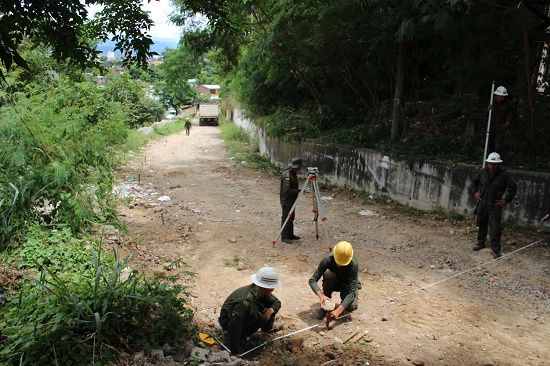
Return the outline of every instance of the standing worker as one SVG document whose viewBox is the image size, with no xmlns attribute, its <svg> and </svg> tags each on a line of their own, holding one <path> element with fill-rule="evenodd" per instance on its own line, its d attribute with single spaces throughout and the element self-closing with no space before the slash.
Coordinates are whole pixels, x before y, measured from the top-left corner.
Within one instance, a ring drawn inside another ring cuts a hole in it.
<svg viewBox="0 0 550 366">
<path fill-rule="evenodd" d="M 191 123 L 189 117 L 186 117 L 185 126 L 184 124 L 186 131 L 186 135 L 189 136 L 190 134 Z"/>
<path fill-rule="evenodd" d="M 320 262 L 316 270 L 309 281 L 310 287 L 319 298 L 319 303 L 321 307 L 316 314 L 316 319 L 321 320 L 326 317 L 328 321 L 337 320 L 344 310 L 352 311 L 358 308 L 358 291 L 361 287 L 358 278 L 358 262 L 356 258 L 353 254 L 353 247 L 348 241 L 341 241 L 334 247 L 332 252 L 327 253 Z M 335 309 L 327 312 L 324 308 L 325 302 L 331 302 L 332 292 L 340 292 L 341 304 Z M 317 282 L 323 276 L 323 290 L 321 290 Z"/>
<path fill-rule="evenodd" d="M 283 323 L 279 322 L 275 322 L 275 317 L 281 307 L 281 303 L 272 293 L 274 289 L 281 286 L 281 282 L 279 279 L 279 274 L 274 267 L 264 266 L 256 273 L 250 277 L 252 284 L 239 288 L 229 295 L 222 307 L 218 320 L 219 326 L 228 332 L 229 348 L 233 354 L 238 354 L 252 348 L 251 342 L 247 339 L 249 337 L 260 329 L 264 332 L 270 333 L 278 331 L 283 328 Z"/>
<path fill-rule="evenodd" d="M 490 226 L 490 241 L 494 259 L 501 257 L 501 246 L 500 242 L 502 230 L 501 231 L 502 210 L 503 206 L 512 201 L 517 191 L 516 184 L 505 169 L 501 168 L 502 160 L 498 153 L 492 152 L 486 160 L 488 167 L 481 170 L 473 177 L 473 184 L 476 190 L 475 196 L 476 200 L 480 201 L 476 218 L 476 224 L 478 228 L 477 244 L 473 248 L 474 252 L 487 247 L 485 246 L 488 229 Z"/>
<path fill-rule="evenodd" d="M 509 99 L 507 89 L 503 86 L 499 86 L 494 92 L 496 102 L 488 106 L 488 110 L 491 110 L 491 117 L 488 140 L 487 151 L 503 154 L 502 147 L 503 149 L 503 138 L 504 130 L 515 120 L 517 112 L 512 100 Z"/>
<path fill-rule="evenodd" d="M 282 214 L 281 225 L 282 229 L 281 238 L 282 242 L 290 244 L 295 240 L 299 240 L 300 238 L 294 234 L 294 227 L 293 223 L 295 218 L 295 214 L 294 210 L 289 217 L 289 214 L 300 192 L 300 189 L 298 183 L 297 174 L 300 170 L 302 165 L 302 159 L 295 157 L 284 171 L 283 171 L 280 184 L 280 201 L 282 209 Z M 288 216 L 288 221 L 284 224 L 287 219 Z"/>
</svg>

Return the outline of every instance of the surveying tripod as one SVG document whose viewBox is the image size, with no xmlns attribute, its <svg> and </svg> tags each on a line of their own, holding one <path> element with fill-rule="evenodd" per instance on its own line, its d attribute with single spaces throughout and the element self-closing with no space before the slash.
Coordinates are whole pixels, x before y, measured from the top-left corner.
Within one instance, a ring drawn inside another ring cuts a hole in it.
<svg viewBox="0 0 550 366">
<path fill-rule="evenodd" d="M 325 234 L 327 243 L 329 247 L 329 252 L 331 249 L 330 240 L 325 220 L 327 220 L 322 203 L 317 179 L 318 167 L 307 167 L 308 175 L 293 205 L 290 210 L 286 219 L 280 229 L 274 241 L 273 239 L 273 247 L 274 247 L 289 219 L 294 212 L 299 200 L 306 189 L 309 182 L 312 183 L 314 193 L 312 197 L 313 201 L 313 206 L 312 211 L 314 214 L 313 222 L 315 223 L 316 237 L 317 241 L 319 238 L 319 227 L 318 229 L 319 215 Z"/>
</svg>

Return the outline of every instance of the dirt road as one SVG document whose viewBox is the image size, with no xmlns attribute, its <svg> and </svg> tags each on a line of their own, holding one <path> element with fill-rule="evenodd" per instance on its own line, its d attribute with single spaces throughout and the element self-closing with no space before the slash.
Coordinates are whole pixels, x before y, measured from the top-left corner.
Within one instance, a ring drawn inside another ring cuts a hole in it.
<svg viewBox="0 0 550 366">
<path fill-rule="evenodd" d="M 331 330 L 315 327 L 287 338 L 304 339 L 301 349 L 286 353 L 278 341 L 248 357 L 262 365 L 320 365 L 335 356 L 334 365 L 550 365 L 550 248 L 537 244 L 518 250 L 540 239 L 535 235 L 503 234 L 503 258 L 492 262 L 490 250 L 471 251 L 477 232 L 471 220 L 458 222 L 446 221 L 435 215 L 406 215 L 395 210 L 390 202 L 358 195 L 345 189 L 321 189 L 331 245 L 345 239 L 353 244 L 360 264 L 360 277 L 363 287 L 359 295 L 359 310 L 334 324 Z M 243 164 L 235 164 L 225 152 L 217 127 L 199 127 L 197 121 L 193 121 L 190 137 L 181 132 L 150 143 L 119 175 L 135 198 L 131 204 L 120 208 L 120 215 L 130 229 L 123 249 L 133 252 L 132 265 L 150 272 L 163 272 L 165 264 L 181 259 L 197 276 L 188 279 L 197 321 L 202 329 L 211 331 L 225 297 L 236 288 L 250 283 L 249 277 L 266 263 L 279 270 L 284 285 L 273 292 L 283 304 L 280 314 L 287 334 L 318 323 L 313 314 L 318 309 L 317 298 L 309 288 L 308 280 L 328 248 L 326 240 L 316 240 L 312 224 L 311 193 L 306 193 L 297 206 L 296 234 L 303 239 L 290 245 L 279 242 L 273 247 L 272 242 L 280 228 L 280 208 L 278 200 L 279 176 L 252 170 Z M 342 353 L 331 350 L 335 338 L 343 339 L 357 330 L 367 334 L 359 342 L 345 345 Z"/>
</svg>

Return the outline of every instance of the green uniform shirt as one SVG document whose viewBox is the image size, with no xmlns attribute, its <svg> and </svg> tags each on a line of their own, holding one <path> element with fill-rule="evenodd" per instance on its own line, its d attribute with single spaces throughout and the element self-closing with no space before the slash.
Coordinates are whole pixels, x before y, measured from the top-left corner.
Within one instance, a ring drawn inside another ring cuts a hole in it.
<svg viewBox="0 0 550 366">
<path fill-rule="evenodd" d="M 287 168 L 282 174 L 280 188 L 280 201 L 281 205 L 288 205 L 292 206 L 296 200 L 299 194 L 300 190 L 298 184 L 297 174 L 291 168 Z"/>
<path fill-rule="evenodd" d="M 320 288 L 317 282 L 323 275 L 327 269 L 336 274 L 341 288 L 341 295 L 345 295 L 341 303 L 344 308 L 347 308 L 353 301 L 357 295 L 358 273 L 358 262 L 355 256 L 353 257 L 351 262 L 346 266 L 339 267 L 335 262 L 333 253 L 331 252 L 324 256 L 319 264 L 317 269 L 309 280 L 309 284 L 314 293 L 318 292 Z"/>
<path fill-rule="evenodd" d="M 258 286 L 251 284 L 246 286 L 239 288 L 229 295 L 222 307 L 219 319 L 218 319 L 223 328 L 228 331 L 229 347 L 233 353 L 239 353 L 240 343 L 242 336 L 243 330 L 247 331 L 248 329 L 253 328 L 258 324 L 254 331 L 258 330 L 262 324 L 261 314 L 265 308 L 272 308 L 276 315 L 281 307 L 281 303 L 273 294 L 268 294 L 258 297 Z"/>
<path fill-rule="evenodd" d="M 508 203 L 512 201 L 517 191 L 517 186 L 506 170 L 501 168 L 495 173 L 491 173 L 488 168 L 484 168 L 475 175 L 473 179 L 473 183 L 478 192 L 482 192 L 482 204 L 488 208 L 495 206 L 495 201 L 503 199 Z M 492 180 L 491 184 L 488 183 Z"/>
</svg>

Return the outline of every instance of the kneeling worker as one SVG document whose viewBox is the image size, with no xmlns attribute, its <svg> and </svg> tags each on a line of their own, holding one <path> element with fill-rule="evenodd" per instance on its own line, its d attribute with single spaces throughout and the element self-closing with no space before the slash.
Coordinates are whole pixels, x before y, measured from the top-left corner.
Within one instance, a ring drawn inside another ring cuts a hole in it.
<svg viewBox="0 0 550 366">
<path fill-rule="evenodd" d="M 225 301 L 222 307 L 218 321 L 221 326 L 228 334 L 229 348 L 233 354 L 238 354 L 251 348 L 251 343 L 246 339 L 260 329 L 264 332 L 274 332 L 282 329 L 283 324 L 279 322 L 275 322 L 275 317 L 281 307 L 281 303 L 272 293 L 274 289 L 280 287 L 281 283 L 277 270 L 271 267 L 264 266 L 257 273 L 253 274 L 250 278 L 253 283 L 235 290 Z"/>
<path fill-rule="evenodd" d="M 332 252 L 326 254 L 319 264 L 317 269 L 309 280 L 309 284 L 314 293 L 319 297 L 319 303 L 321 307 L 316 314 L 316 319 L 321 320 L 326 317 L 330 321 L 337 320 L 344 310 L 352 311 L 358 308 L 358 290 L 360 285 L 358 279 L 358 261 L 353 255 L 353 247 L 348 241 L 341 241 L 334 247 Z M 341 303 L 337 308 L 328 312 L 322 308 L 326 300 L 331 301 L 332 292 L 340 292 Z M 317 282 L 323 276 L 323 290 L 321 291 Z"/>
</svg>

